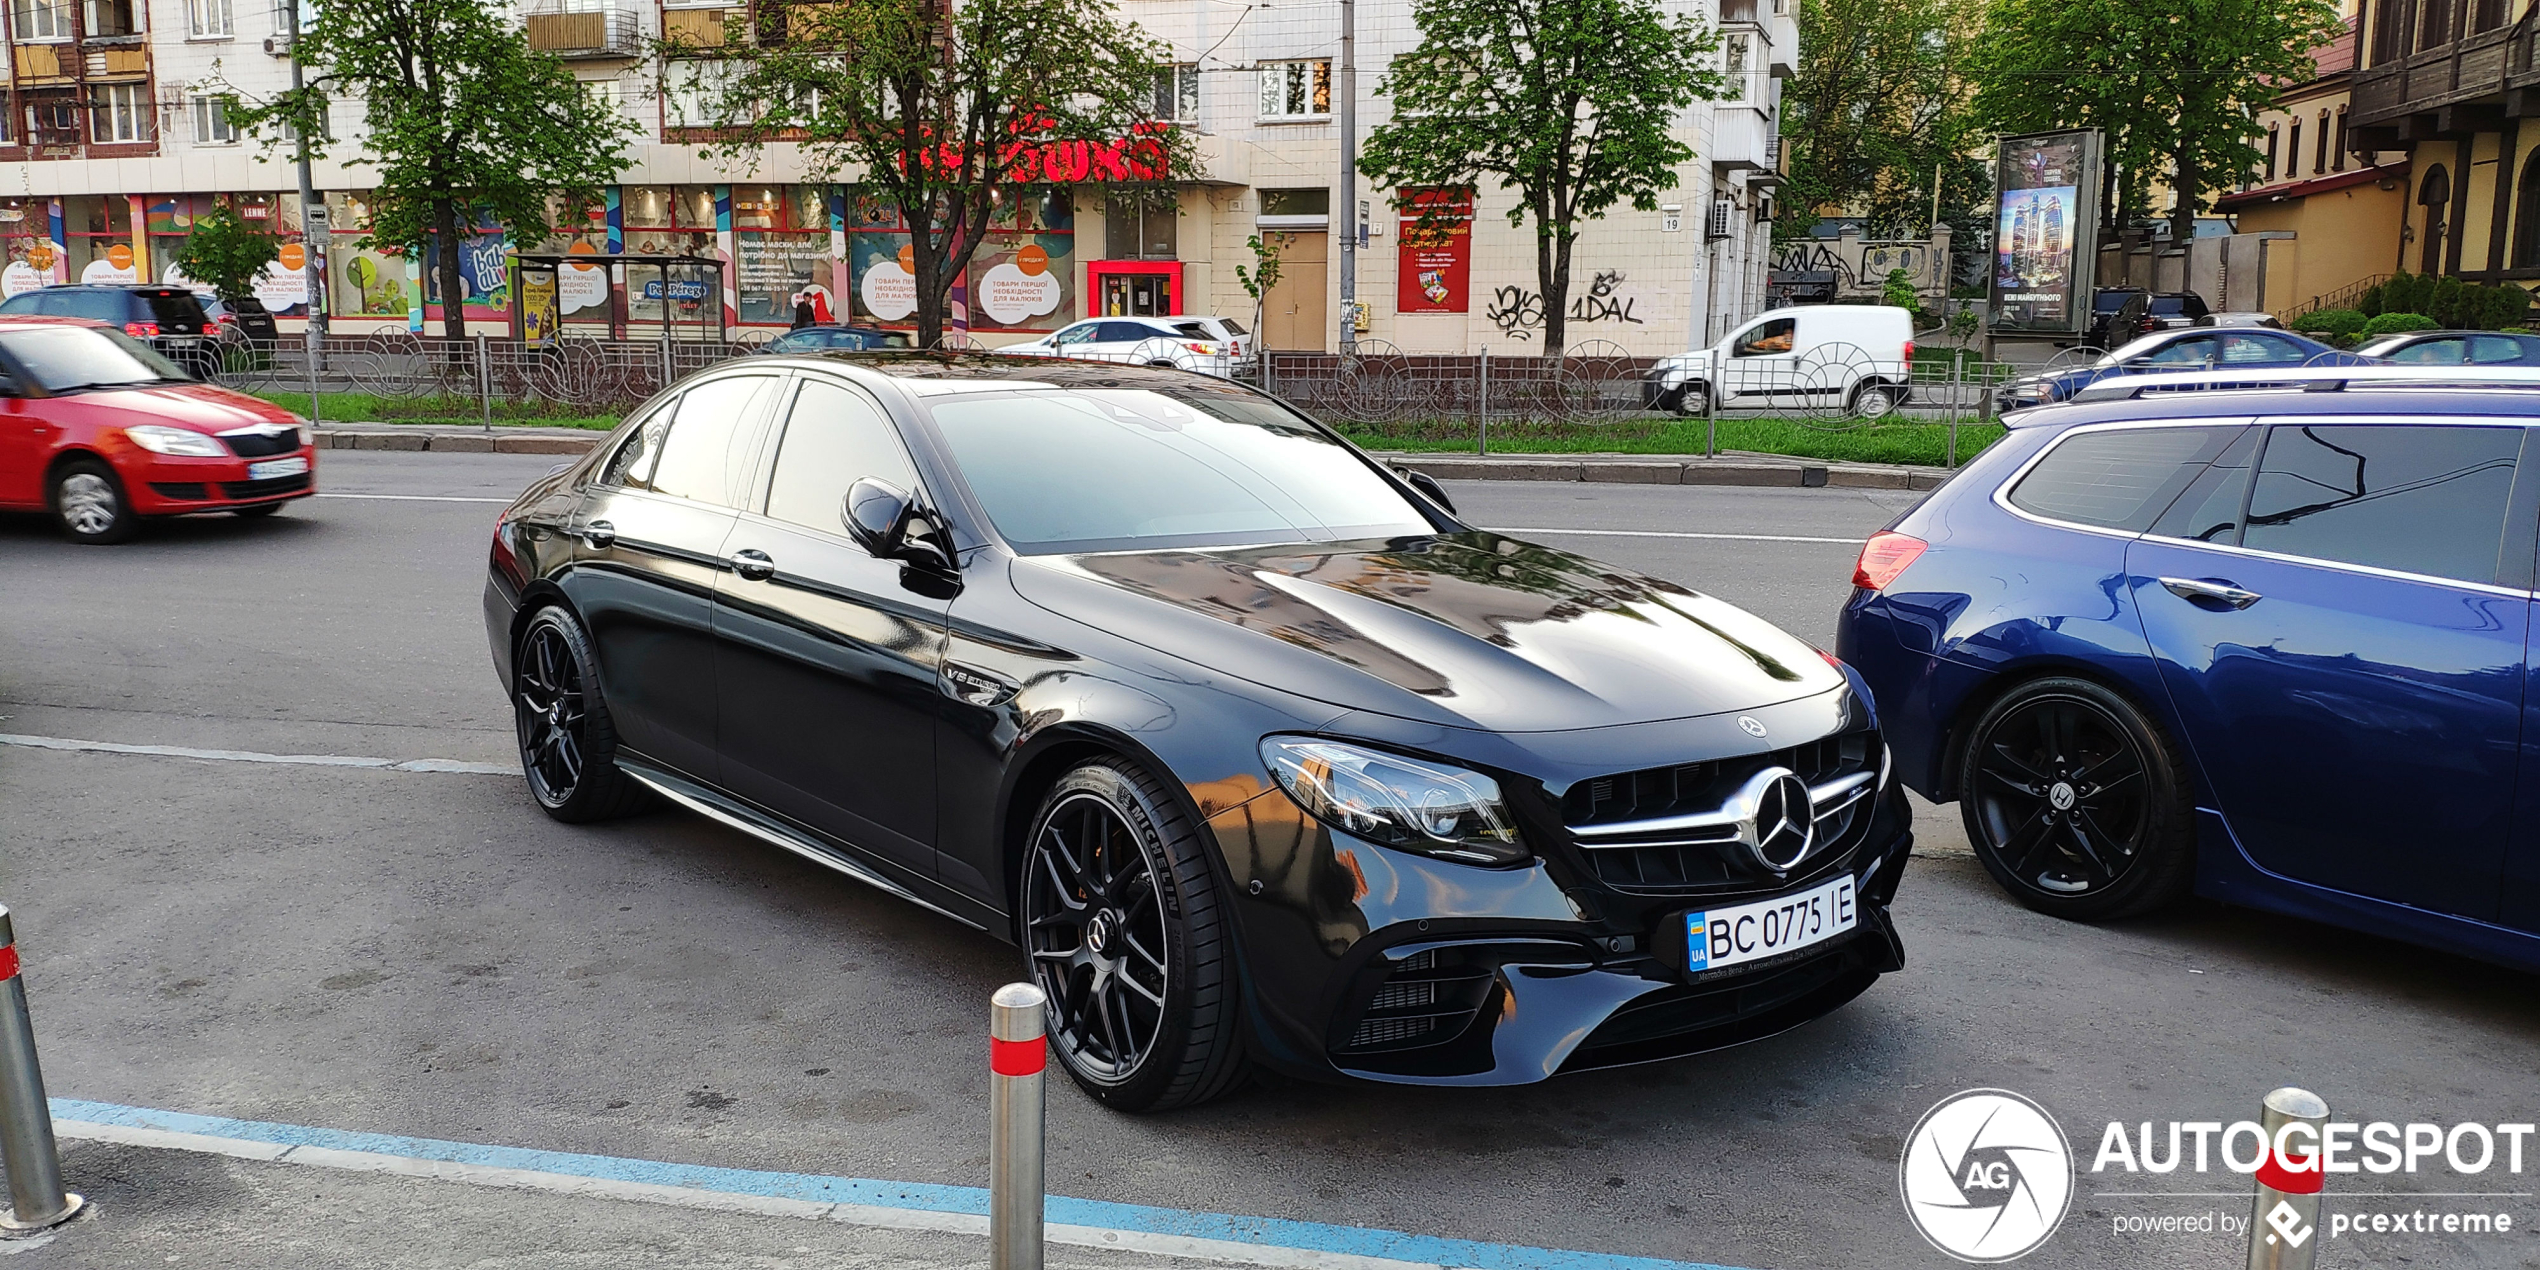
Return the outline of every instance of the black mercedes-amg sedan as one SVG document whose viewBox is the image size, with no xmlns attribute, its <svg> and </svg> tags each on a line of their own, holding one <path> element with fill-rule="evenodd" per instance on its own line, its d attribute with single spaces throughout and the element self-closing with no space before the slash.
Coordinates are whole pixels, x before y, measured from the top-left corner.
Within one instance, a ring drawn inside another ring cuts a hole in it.
<svg viewBox="0 0 2540 1270">
<path fill-rule="evenodd" d="M 1698 591 L 1464 524 L 1434 481 L 1393 471 L 1281 402 L 1220 379 L 1165 369 L 922 352 L 751 358 L 695 375 L 646 404 L 593 454 L 535 485 L 499 518 L 484 603 L 497 672 L 514 702 L 529 791 L 552 817 L 589 822 L 666 799 L 1020 947 L 1051 1002 L 1052 1049 L 1080 1085 L 1114 1108 L 1161 1109 L 1214 1097 L 1256 1063 L 1292 1074 L 1434 1084 L 1505 1084 L 1719 1048 L 1780 1032 L 1833 1010 L 1903 963 L 1887 909 L 1907 856 L 1910 823 L 1861 681 L 1832 657 Z"/>
</svg>

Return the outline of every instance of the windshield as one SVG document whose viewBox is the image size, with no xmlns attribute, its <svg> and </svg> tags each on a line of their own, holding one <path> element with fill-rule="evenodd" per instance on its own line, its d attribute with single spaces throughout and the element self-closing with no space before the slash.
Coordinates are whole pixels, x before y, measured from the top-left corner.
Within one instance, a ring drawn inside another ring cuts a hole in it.
<svg viewBox="0 0 2540 1270">
<path fill-rule="evenodd" d="M 166 381 L 190 382 L 191 377 L 173 363 L 131 337 L 107 328 L 61 325 L 29 325 L 0 329 L 0 347 L 47 393 L 61 393 L 86 388 L 126 386 Z"/>
<path fill-rule="evenodd" d="M 1275 404 L 1235 390 L 1196 387 L 1165 389 L 1097 389 L 979 394 L 930 401 L 930 412 L 963 475 L 999 533 L 1022 554 L 1387 538 L 1436 532 L 1417 508 L 1358 456 Z"/>
</svg>

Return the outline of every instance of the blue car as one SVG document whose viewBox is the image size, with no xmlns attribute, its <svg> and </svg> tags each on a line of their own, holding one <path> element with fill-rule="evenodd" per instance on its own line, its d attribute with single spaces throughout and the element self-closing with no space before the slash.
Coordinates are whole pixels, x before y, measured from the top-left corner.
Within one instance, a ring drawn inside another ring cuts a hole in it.
<svg viewBox="0 0 2540 1270">
<path fill-rule="evenodd" d="M 2540 970 L 2540 694 L 2532 691 L 2535 527 L 2540 525 L 2540 372 L 2376 368 L 2294 372 L 2300 384 L 2190 391 L 2173 376 L 2104 384 L 2072 403 L 2015 417 L 2005 438 L 1865 546 L 1839 626 L 1838 652 L 1870 686 L 1900 781 L 1936 802 L 1958 801 L 1976 856 L 2003 888 L 2036 910 L 2084 921 L 2134 916 L 2194 893 Z"/>
<path fill-rule="evenodd" d="M 1996 390 L 1996 412 L 2004 414 L 2071 399 L 2088 386 L 2111 377 L 2152 373 L 2173 373 L 2207 369 L 2240 372 L 2254 369 L 2297 368 L 2315 363 L 2354 364 L 2370 361 L 2298 334 L 2254 327 L 2192 327 L 2155 332 L 2123 345 L 2091 362 L 2052 369 L 2005 383 Z"/>
</svg>

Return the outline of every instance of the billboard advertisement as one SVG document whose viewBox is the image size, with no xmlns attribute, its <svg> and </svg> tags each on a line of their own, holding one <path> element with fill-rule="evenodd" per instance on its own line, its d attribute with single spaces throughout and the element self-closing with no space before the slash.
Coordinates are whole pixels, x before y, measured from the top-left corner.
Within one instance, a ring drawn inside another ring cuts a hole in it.
<svg viewBox="0 0 2540 1270">
<path fill-rule="evenodd" d="M 1997 158 L 1998 199 L 1991 294 L 1992 329 L 2008 333 L 2078 334 L 2089 317 L 2089 296 L 2096 259 L 2097 217 L 2102 179 L 2100 134 L 2093 129 L 2001 138 Z"/>
<path fill-rule="evenodd" d="M 1469 279 L 1473 218 L 1473 193 L 1470 187 L 1409 190 L 1397 202 L 1400 213 L 1398 248 L 1398 313 L 1463 313 L 1470 309 Z"/>
</svg>

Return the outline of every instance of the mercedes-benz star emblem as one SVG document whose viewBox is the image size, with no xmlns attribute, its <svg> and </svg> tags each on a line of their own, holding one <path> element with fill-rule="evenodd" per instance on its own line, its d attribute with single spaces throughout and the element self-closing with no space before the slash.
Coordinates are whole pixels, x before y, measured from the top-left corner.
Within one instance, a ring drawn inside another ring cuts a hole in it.
<svg viewBox="0 0 2540 1270">
<path fill-rule="evenodd" d="M 1787 769 L 1774 768 L 1760 775 L 1752 786 L 1756 792 L 1750 816 L 1741 827 L 1747 845 L 1760 863 L 1777 873 L 1787 872 L 1805 859 L 1814 846 L 1814 807 L 1808 785 Z"/>
<path fill-rule="evenodd" d="M 1761 739 L 1767 737 L 1767 729 L 1763 723 L 1751 716 L 1742 715 L 1737 718 L 1737 723 L 1740 728 L 1751 736 Z"/>
<path fill-rule="evenodd" d="M 1087 948 L 1095 954 L 1105 953 L 1111 932 L 1112 920 L 1108 910 L 1096 914 L 1085 929 L 1084 938 Z"/>
</svg>

